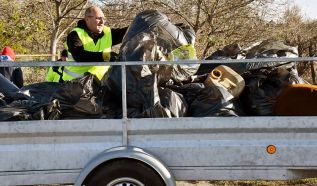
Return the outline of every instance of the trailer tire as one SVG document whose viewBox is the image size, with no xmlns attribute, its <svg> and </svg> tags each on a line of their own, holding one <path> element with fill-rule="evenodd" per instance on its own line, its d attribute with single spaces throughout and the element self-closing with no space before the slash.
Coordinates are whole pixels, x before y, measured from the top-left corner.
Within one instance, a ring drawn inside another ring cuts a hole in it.
<svg viewBox="0 0 317 186">
<path fill-rule="evenodd" d="M 88 186 L 117 186 L 121 185 L 134 186 L 165 186 L 164 182 L 160 175 L 152 168 L 142 162 L 136 160 L 126 159 L 120 159 L 122 160 L 117 160 L 109 162 L 96 168 L 85 180 L 83 185 Z"/>
</svg>

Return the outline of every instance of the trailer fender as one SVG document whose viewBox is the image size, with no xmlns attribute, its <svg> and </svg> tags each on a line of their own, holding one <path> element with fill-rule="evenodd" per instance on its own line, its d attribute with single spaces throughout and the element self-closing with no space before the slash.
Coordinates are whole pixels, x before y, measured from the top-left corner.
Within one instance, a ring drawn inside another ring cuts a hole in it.
<svg viewBox="0 0 317 186">
<path fill-rule="evenodd" d="M 94 171 L 97 167 L 113 160 L 126 159 L 137 160 L 147 165 L 156 171 L 157 174 L 160 175 L 166 186 L 176 186 L 175 180 L 174 177 L 165 165 L 159 160 L 156 157 L 140 148 L 136 147 L 116 147 L 104 151 L 93 158 L 82 170 L 79 176 L 78 176 L 74 185 L 77 186 L 81 186 L 84 182 L 88 175 Z"/>
</svg>

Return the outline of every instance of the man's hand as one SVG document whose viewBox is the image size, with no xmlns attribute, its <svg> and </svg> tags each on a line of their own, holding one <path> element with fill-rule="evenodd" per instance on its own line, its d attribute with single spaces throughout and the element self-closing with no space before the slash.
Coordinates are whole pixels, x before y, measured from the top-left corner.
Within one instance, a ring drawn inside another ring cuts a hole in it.
<svg viewBox="0 0 317 186">
<path fill-rule="evenodd" d="M 109 52 L 103 52 L 102 57 L 103 55 L 103 60 L 106 61 L 110 61 L 111 55 L 111 53 Z"/>
<path fill-rule="evenodd" d="M 114 52 L 103 52 L 103 57 L 104 61 L 108 61 L 112 62 L 117 60 L 118 54 Z"/>
</svg>

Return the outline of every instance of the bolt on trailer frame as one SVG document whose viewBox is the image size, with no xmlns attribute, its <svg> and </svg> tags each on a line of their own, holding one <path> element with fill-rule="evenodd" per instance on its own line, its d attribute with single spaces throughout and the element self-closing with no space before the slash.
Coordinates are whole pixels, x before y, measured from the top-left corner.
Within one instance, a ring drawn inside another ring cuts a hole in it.
<svg viewBox="0 0 317 186">
<path fill-rule="evenodd" d="M 153 118 L 133 119 L 127 117 L 126 80 L 125 66 L 130 65 L 175 64 L 219 63 L 272 62 L 288 62 L 317 61 L 317 58 L 270 58 L 262 59 L 195 61 L 163 62 L 128 62 L 106 63 L 108 65 L 122 65 L 122 96 L 123 116 L 121 120 L 102 119 L 94 120 L 21 121 L 15 122 L 0 122 L 0 182 L 4 185 L 29 185 L 33 184 L 74 183 L 79 186 L 101 166 L 118 159 L 132 159 L 142 162 L 150 167 L 158 173 L 166 185 L 175 185 L 174 180 L 234 180 L 241 179 L 245 180 L 264 179 L 274 180 L 304 178 L 317 176 L 317 117 L 233 117 L 227 118 L 217 117 L 195 118 Z M 1 62 L 0 67 L 9 66 L 66 66 L 105 65 L 105 62 L 87 63 L 61 62 Z"/>
</svg>

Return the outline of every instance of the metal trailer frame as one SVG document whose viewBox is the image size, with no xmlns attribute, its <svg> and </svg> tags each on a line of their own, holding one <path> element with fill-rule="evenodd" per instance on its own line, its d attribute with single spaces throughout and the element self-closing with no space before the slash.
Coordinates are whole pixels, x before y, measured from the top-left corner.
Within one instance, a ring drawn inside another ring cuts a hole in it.
<svg viewBox="0 0 317 186">
<path fill-rule="evenodd" d="M 313 177 L 317 176 L 317 117 L 251 117 L 225 118 L 217 117 L 195 118 L 155 118 L 133 119 L 127 118 L 126 87 L 126 76 L 125 69 L 126 65 L 173 64 L 212 63 L 275 62 L 288 62 L 317 61 L 316 57 L 308 58 L 280 58 L 229 60 L 195 61 L 161 62 L 127 62 L 107 63 L 107 65 L 122 65 L 122 94 L 123 118 L 119 120 L 71 120 L 0 122 L 0 185 L 18 185 L 68 183 L 75 183 L 75 185 L 81 185 L 86 176 L 97 166 L 112 159 L 123 158 L 129 158 L 141 161 L 149 165 L 159 173 L 167 185 L 175 185 L 174 179 L 179 180 L 251 180 L 258 179 L 281 180 Z M 0 67 L 9 66 L 29 67 L 34 66 L 68 66 L 105 65 L 105 62 L 86 63 L 66 62 L 1 62 Z M 271 145 L 276 148 L 276 153 L 270 154 L 267 148 Z"/>
</svg>

